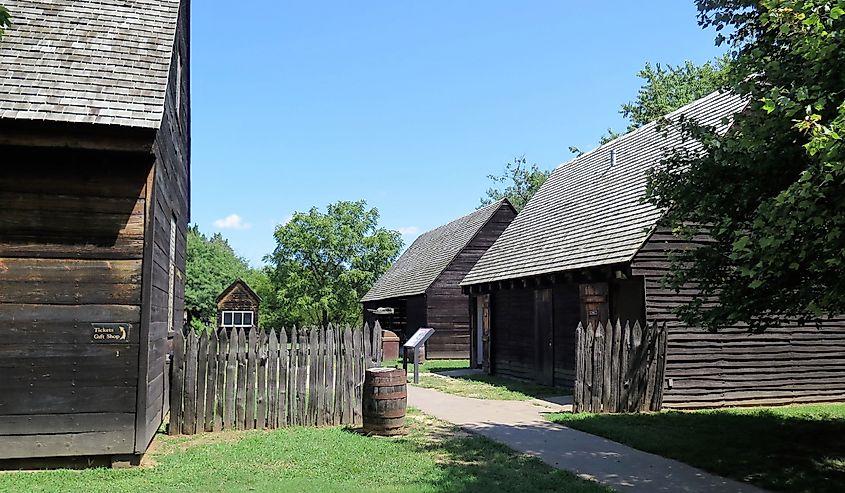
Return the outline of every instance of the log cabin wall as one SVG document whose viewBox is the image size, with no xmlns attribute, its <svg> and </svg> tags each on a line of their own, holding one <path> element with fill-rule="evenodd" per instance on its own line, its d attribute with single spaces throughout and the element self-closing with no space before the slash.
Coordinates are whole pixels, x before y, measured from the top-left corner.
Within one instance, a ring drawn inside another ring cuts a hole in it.
<svg viewBox="0 0 845 493">
<path fill-rule="evenodd" d="M 148 189 L 152 158 L 147 154 L 26 147 L 0 147 L 3 164 L 0 168 L 0 376 L 0 459 L 84 455 L 128 454 L 134 451 L 139 349 L 141 337 L 141 285 Z M 92 323 L 104 322 L 131 324 L 126 343 L 94 343 Z"/>
<path fill-rule="evenodd" d="M 665 391 L 664 406 L 671 408 L 689 408 L 781 404 L 845 400 L 845 320 L 842 316 L 801 327 L 795 324 L 770 328 L 761 334 L 749 334 L 744 327 L 726 327 L 715 333 L 686 325 L 673 313 L 674 309 L 698 296 L 697 289 L 686 288 L 678 292 L 662 286 L 662 279 L 669 269 L 668 253 L 677 249 L 694 247 L 701 242 L 686 242 L 673 237 L 668 231 L 658 230 L 646 243 L 632 261 L 632 272 L 645 278 L 646 314 L 649 322 L 667 323 L 668 333 L 666 378 L 672 380 L 672 387 Z"/>
<path fill-rule="evenodd" d="M 510 205 L 503 205 L 497 211 L 462 250 L 426 291 L 427 305 L 427 324 L 436 331 L 426 345 L 426 357 L 434 359 L 469 359 L 471 346 L 470 323 L 470 315 L 467 309 L 469 296 L 463 294 L 460 283 L 476 263 L 501 235 L 517 214 Z"/>
<path fill-rule="evenodd" d="M 148 329 L 147 338 L 141 341 L 141 354 L 138 393 L 136 452 L 141 453 L 146 450 L 169 408 L 168 394 L 165 390 L 168 378 L 166 362 L 173 330 L 182 330 L 184 317 L 184 296 L 187 230 L 189 221 L 190 139 L 190 58 L 189 39 L 190 2 L 182 2 L 173 53 L 163 119 L 154 146 L 156 161 L 154 183 L 151 196 L 150 213 L 146 238 L 147 251 L 144 276 L 144 299 L 142 316 Z"/>
</svg>

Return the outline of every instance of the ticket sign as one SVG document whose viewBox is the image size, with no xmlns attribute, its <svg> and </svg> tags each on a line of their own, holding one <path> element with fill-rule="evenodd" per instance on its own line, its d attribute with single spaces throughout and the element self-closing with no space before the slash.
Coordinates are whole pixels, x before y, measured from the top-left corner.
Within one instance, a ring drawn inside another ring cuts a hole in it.
<svg viewBox="0 0 845 493">
<path fill-rule="evenodd" d="M 129 333 L 131 328 L 131 324 L 94 323 L 96 324 L 92 324 L 92 342 L 109 344 L 107 343 L 125 344 L 129 341 Z"/>
<path fill-rule="evenodd" d="M 435 330 L 431 328 L 419 328 L 412 336 L 404 345 L 405 348 L 417 348 L 422 346 L 433 334 Z"/>
</svg>

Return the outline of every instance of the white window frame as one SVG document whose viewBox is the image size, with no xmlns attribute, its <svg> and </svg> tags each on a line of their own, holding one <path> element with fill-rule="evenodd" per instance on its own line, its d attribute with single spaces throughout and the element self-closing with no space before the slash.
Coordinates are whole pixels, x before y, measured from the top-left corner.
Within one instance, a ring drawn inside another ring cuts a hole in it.
<svg viewBox="0 0 845 493">
<path fill-rule="evenodd" d="M 176 222 L 175 217 L 171 217 L 170 226 L 169 251 L 168 282 L 168 332 L 174 332 L 176 324 L 174 317 L 175 278 L 175 266 L 176 244 Z"/>
<path fill-rule="evenodd" d="M 228 328 L 250 328 L 255 326 L 255 312 L 250 310 L 225 310 L 221 312 L 221 327 Z M 232 314 L 232 324 L 225 324 L 225 318 L 226 314 Z M 241 324 L 235 324 L 235 314 L 242 314 L 242 320 Z M 245 314 L 249 314 L 251 318 L 251 323 L 247 324 L 243 321 L 244 319 L 243 315 L 247 315 Z"/>
</svg>

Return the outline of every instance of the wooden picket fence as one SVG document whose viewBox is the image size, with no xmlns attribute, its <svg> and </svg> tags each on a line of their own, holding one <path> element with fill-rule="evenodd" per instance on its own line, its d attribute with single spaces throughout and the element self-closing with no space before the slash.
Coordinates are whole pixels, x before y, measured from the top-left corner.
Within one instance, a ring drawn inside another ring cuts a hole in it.
<svg viewBox="0 0 845 493">
<path fill-rule="evenodd" d="M 361 423 L 363 382 L 366 368 L 380 366 L 382 359 L 382 330 L 378 323 L 373 327 L 336 329 L 332 327 L 299 330 L 277 331 L 221 329 L 199 335 L 189 328 L 187 336 L 178 331 L 174 338 L 169 433 L 189 435 L 205 432 L 241 429 L 273 429 L 288 426 L 352 425 Z"/>
<path fill-rule="evenodd" d="M 599 324 L 596 328 L 591 324 L 584 328 L 580 323 L 576 330 L 576 373 L 573 412 L 608 413 L 658 411 L 662 406 L 666 360 L 667 333 L 665 323 L 660 327 L 655 323 L 642 328 L 639 322 L 622 324 L 619 320 L 615 323 Z"/>
</svg>

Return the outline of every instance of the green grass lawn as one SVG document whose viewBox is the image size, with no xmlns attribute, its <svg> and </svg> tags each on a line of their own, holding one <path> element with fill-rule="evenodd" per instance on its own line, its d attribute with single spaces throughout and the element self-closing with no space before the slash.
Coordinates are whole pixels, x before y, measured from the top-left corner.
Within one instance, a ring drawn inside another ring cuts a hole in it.
<svg viewBox="0 0 845 493">
<path fill-rule="evenodd" d="M 487 375 L 470 375 L 458 377 L 448 377 L 429 374 L 420 376 L 419 387 L 429 388 L 456 395 L 473 398 L 495 400 L 529 400 L 535 398 L 563 395 L 569 393 L 564 389 L 548 387 Z"/>
<path fill-rule="evenodd" d="M 420 365 L 420 373 L 427 373 L 470 368 L 470 361 L 465 359 L 463 360 L 429 360 Z M 401 358 L 397 360 L 388 360 L 383 363 L 383 366 L 388 367 L 402 367 L 402 360 Z M 408 372 L 410 376 L 413 372 L 413 360 L 411 359 L 408 365 Z"/>
<path fill-rule="evenodd" d="M 445 371 L 469 368 L 469 360 L 429 360 L 420 366 L 420 387 L 429 388 L 456 395 L 473 398 L 495 400 L 527 400 L 544 397 L 564 395 L 569 392 L 563 389 L 549 387 L 488 375 L 469 375 L 458 377 L 445 377 L 431 374 Z M 401 367 L 402 360 L 386 360 L 383 366 L 392 366 Z M 408 372 L 410 381 L 413 370 L 413 365 L 409 364 Z"/>
<path fill-rule="evenodd" d="M 675 459 L 721 475 L 752 483 L 771 490 L 797 492 L 845 492 L 845 404 L 791 406 L 776 408 L 732 409 L 690 412 L 666 412 L 636 415 L 550 414 L 551 421 L 624 443 L 639 449 Z"/>
<path fill-rule="evenodd" d="M 510 449 L 479 436 L 467 434 L 427 416 L 411 410 L 408 421 L 412 432 L 407 436 L 396 438 L 367 437 L 341 428 L 293 428 L 267 432 L 237 432 L 184 437 L 158 436 L 158 449 L 147 456 L 155 465 L 131 470 L 96 469 L 79 471 L 64 470 L 27 473 L 0 473 L 0 492 L 118 493 L 127 492 L 317 492 L 525 492 L 529 486 L 531 491 L 606 492 L 610 490 L 547 466 L 538 460 L 513 453 Z"/>
</svg>

